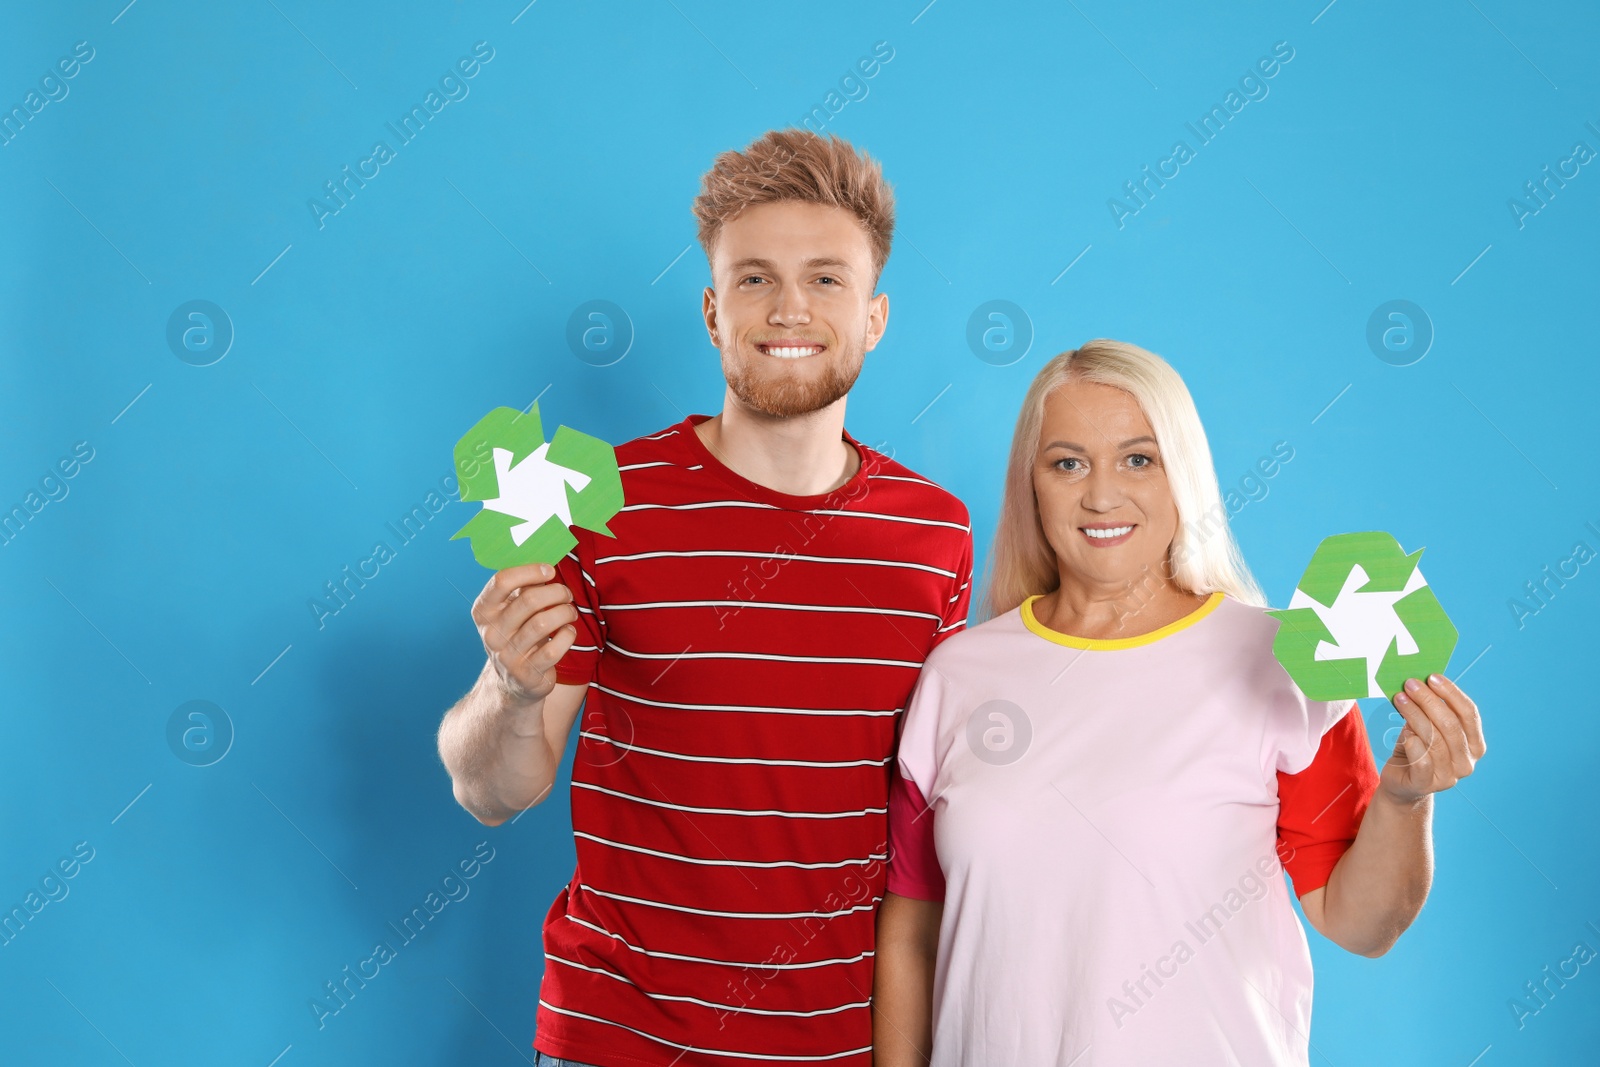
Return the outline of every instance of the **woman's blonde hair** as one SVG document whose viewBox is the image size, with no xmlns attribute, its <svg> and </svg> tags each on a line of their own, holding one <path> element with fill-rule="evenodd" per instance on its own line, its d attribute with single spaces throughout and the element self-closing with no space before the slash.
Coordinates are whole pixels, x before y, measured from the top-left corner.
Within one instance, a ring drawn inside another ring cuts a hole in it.
<svg viewBox="0 0 1600 1067">
<path fill-rule="evenodd" d="M 1071 381 L 1093 382 L 1121 389 L 1136 399 L 1154 431 L 1178 515 L 1178 528 L 1171 546 L 1166 577 L 1186 591 L 1205 595 L 1219 590 L 1244 603 L 1264 607 L 1269 604 L 1245 563 L 1230 529 L 1205 433 L 1190 393 L 1178 373 L 1160 357 L 1131 343 L 1099 338 L 1051 358 L 1035 376 L 1022 403 L 1011 446 L 1000 511 L 980 605 L 983 620 L 1017 608 L 1027 596 L 1052 592 L 1060 585 L 1056 554 L 1045 537 L 1032 484 L 1047 395 Z"/>
</svg>

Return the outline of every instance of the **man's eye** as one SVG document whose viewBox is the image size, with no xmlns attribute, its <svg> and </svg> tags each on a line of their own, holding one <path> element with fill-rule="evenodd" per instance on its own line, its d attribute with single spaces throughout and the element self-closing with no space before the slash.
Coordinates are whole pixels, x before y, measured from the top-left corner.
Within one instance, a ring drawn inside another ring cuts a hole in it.
<svg viewBox="0 0 1600 1067">
<path fill-rule="evenodd" d="M 818 279 L 818 280 L 822 282 L 827 282 L 831 284 L 837 284 L 837 280 L 829 276 L 824 276 Z"/>
<path fill-rule="evenodd" d="M 742 280 L 741 284 L 747 284 L 753 282 L 758 282 L 764 280 L 759 276 L 751 275 L 753 276 L 747 276 Z"/>
</svg>

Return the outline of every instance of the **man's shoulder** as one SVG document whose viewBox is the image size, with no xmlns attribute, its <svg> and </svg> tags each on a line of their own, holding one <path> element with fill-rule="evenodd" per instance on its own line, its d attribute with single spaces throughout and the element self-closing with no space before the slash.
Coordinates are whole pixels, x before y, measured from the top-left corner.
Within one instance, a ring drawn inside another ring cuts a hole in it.
<svg viewBox="0 0 1600 1067">
<path fill-rule="evenodd" d="M 634 438 L 614 446 L 619 466 L 660 461 L 668 457 L 680 457 L 684 442 L 682 434 L 694 432 L 686 420 Z"/>
<path fill-rule="evenodd" d="M 873 456 L 874 466 L 867 476 L 872 495 L 882 495 L 896 501 L 909 514 L 955 523 L 970 528 L 970 517 L 967 507 L 961 499 L 932 479 L 913 470 L 884 453 L 862 442 L 857 442 Z"/>
</svg>

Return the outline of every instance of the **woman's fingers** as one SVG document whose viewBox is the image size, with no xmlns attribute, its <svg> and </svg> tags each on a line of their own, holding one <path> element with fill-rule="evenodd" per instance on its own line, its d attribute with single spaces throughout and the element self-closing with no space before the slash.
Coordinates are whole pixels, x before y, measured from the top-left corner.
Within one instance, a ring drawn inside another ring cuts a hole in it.
<svg viewBox="0 0 1600 1067">
<path fill-rule="evenodd" d="M 1428 763 L 1429 744 L 1408 723 L 1402 730 L 1396 748 L 1395 755 L 1403 760 L 1403 766 L 1416 769 L 1417 773 L 1431 779 L 1432 773 Z"/>
<path fill-rule="evenodd" d="M 1418 710 L 1431 726 L 1430 747 L 1434 753 L 1433 763 L 1436 775 L 1443 770 L 1449 777 L 1449 781 L 1441 781 L 1435 788 L 1446 788 L 1471 773 L 1473 761 L 1469 752 L 1464 728 L 1455 713 L 1440 696 L 1418 680 L 1409 680 L 1418 682 L 1414 686 L 1409 684 L 1401 691 L 1408 698 L 1404 703 Z M 1397 706 L 1402 704 L 1397 695 Z M 1414 722 L 1412 727 L 1421 731 Z"/>
<path fill-rule="evenodd" d="M 1438 759 L 1429 760 L 1430 755 L 1437 740 L 1438 731 L 1426 714 L 1413 700 L 1401 699 L 1403 692 L 1395 696 L 1394 705 L 1405 722 L 1398 739 L 1394 756 L 1402 760 L 1406 768 L 1415 770 L 1415 776 L 1431 779 Z"/>
<path fill-rule="evenodd" d="M 1442 675 L 1434 674 L 1428 679 L 1430 687 L 1442 697 L 1455 713 L 1463 728 L 1470 752 L 1474 759 L 1481 759 L 1486 751 L 1486 740 L 1483 733 L 1481 717 L 1475 704 L 1455 683 Z"/>
</svg>

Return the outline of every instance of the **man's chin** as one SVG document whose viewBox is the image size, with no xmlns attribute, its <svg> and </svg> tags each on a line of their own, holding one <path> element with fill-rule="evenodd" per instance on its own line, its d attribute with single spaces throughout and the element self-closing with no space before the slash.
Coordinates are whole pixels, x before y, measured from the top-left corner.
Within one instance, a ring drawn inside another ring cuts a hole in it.
<svg viewBox="0 0 1600 1067">
<path fill-rule="evenodd" d="M 810 414 L 828 407 L 849 393 L 847 387 L 842 390 L 798 389 L 779 387 L 757 387 L 753 389 L 745 388 L 730 382 L 735 394 L 744 405 L 756 412 L 774 418 L 792 418 Z"/>
<path fill-rule="evenodd" d="M 741 371 L 731 373 L 725 363 L 725 376 L 730 388 L 743 404 L 755 411 L 773 418 L 790 418 L 809 414 L 828 407 L 847 395 L 859 373 L 859 365 L 848 375 L 841 374 L 836 367 L 823 367 L 821 375 L 784 373 L 780 367 L 777 374 Z M 773 359 L 762 355 L 761 360 Z"/>
</svg>

